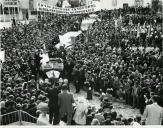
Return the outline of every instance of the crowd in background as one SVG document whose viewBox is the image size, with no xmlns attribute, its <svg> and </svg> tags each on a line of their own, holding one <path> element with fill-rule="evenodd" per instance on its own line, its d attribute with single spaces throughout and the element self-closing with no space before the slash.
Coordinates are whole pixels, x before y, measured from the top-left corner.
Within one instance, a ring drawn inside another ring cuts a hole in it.
<svg viewBox="0 0 163 128">
<path fill-rule="evenodd" d="M 82 87 L 90 88 L 95 91 L 107 93 L 109 89 L 110 95 L 108 99 L 103 98 L 101 108 L 97 112 L 92 108 L 87 111 L 85 124 L 89 125 L 102 124 L 108 125 L 115 124 L 115 125 L 122 124 L 128 125 L 132 124 L 134 120 L 130 119 L 125 119 L 123 116 L 111 111 L 112 107 L 110 101 L 110 97 L 115 97 L 121 99 L 125 99 L 126 103 L 130 105 L 134 108 L 139 108 L 142 114 L 144 112 L 145 106 L 152 103 L 152 96 L 158 95 L 158 102 L 163 108 L 163 91 L 162 62 L 162 34 L 161 29 L 162 17 L 160 16 L 148 14 L 148 10 L 144 15 L 144 8 L 139 13 L 135 12 L 134 14 L 130 15 L 114 10 L 110 11 L 104 10 L 96 13 L 98 14 L 100 19 L 96 21 L 88 31 L 81 34 L 71 49 L 66 49 L 62 46 L 59 50 L 54 46 L 59 42 L 58 35 L 74 30 L 79 30 L 82 19 L 88 16 L 87 15 L 67 16 L 56 15 L 54 19 L 48 17 L 41 19 L 38 21 L 33 21 L 28 24 L 24 24 L 19 23 L 10 28 L 5 28 L 1 30 L 2 34 L 1 38 L 2 42 L 1 46 L 5 51 L 5 61 L 2 65 L 1 78 L 1 113 L 3 114 L 15 111 L 21 109 L 36 117 L 37 105 L 41 102 L 48 103 L 47 93 L 53 82 L 46 81 L 43 83 L 38 83 L 39 74 L 43 74 L 40 70 L 40 59 L 39 55 L 42 51 L 44 43 L 50 58 L 60 57 L 64 59 L 64 70 L 61 74 L 61 78 L 67 78 L 69 83 L 73 82 L 76 88 L 76 92 L 78 93 Z M 140 123 L 141 117 L 137 116 L 135 122 Z M 105 113 L 105 107 L 108 108 Z"/>
</svg>

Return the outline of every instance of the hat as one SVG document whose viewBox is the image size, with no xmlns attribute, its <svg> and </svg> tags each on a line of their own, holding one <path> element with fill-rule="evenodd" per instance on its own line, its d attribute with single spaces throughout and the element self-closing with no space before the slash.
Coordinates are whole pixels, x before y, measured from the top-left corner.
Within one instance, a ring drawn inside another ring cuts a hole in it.
<svg viewBox="0 0 163 128">
<path fill-rule="evenodd" d="M 66 84 L 68 84 L 68 79 L 64 79 L 63 82 Z"/>
<path fill-rule="evenodd" d="M 7 91 L 11 91 L 11 87 L 7 87 L 6 90 Z"/>
<path fill-rule="evenodd" d="M 21 108 L 23 106 L 21 104 L 17 104 L 16 106 L 17 108 Z"/>
<path fill-rule="evenodd" d="M 50 84 L 49 81 L 49 79 L 45 79 L 44 83 L 46 84 Z"/>
<path fill-rule="evenodd" d="M 35 100 L 36 98 L 37 97 L 33 96 L 32 95 L 31 100 Z"/>
<path fill-rule="evenodd" d="M 42 112 L 48 112 L 49 108 L 48 109 L 48 104 L 43 102 L 42 102 L 38 104 L 37 109 L 38 110 L 40 110 Z"/>
<path fill-rule="evenodd" d="M 14 98 L 14 96 L 13 95 L 9 95 L 8 99 L 9 98 L 15 99 Z"/>
<path fill-rule="evenodd" d="M 104 97 L 103 101 L 108 102 L 109 102 L 109 99 L 106 97 Z"/>
<path fill-rule="evenodd" d="M 59 83 L 62 83 L 63 81 L 63 79 L 61 78 L 59 78 Z"/>
<path fill-rule="evenodd" d="M 63 84 L 62 89 L 63 90 L 67 90 L 68 88 L 66 84 Z"/>
<path fill-rule="evenodd" d="M 16 100 L 16 102 L 21 102 L 23 100 L 19 97 L 17 97 Z"/>
</svg>

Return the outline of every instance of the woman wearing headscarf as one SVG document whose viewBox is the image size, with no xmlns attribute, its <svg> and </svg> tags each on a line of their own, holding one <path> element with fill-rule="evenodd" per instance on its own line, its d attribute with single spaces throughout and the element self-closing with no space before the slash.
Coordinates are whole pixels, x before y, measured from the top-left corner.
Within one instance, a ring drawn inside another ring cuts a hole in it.
<svg viewBox="0 0 163 128">
<path fill-rule="evenodd" d="M 37 120 L 37 125 L 50 125 L 49 120 L 49 115 L 46 113 L 49 111 L 48 104 L 44 102 L 40 102 L 37 107 L 37 112 L 39 112 L 39 116 Z"/>
<path fill-rule="evenodd" d="M 76 109 L 73 119 L 74 120 L 76 124 L 81 125 L 85 125 L 86 123 L 86 117 L 88 110 L 88 101 L 83 97 L 79 97 L 77 102 L 76 105 Z"/>
</svg>

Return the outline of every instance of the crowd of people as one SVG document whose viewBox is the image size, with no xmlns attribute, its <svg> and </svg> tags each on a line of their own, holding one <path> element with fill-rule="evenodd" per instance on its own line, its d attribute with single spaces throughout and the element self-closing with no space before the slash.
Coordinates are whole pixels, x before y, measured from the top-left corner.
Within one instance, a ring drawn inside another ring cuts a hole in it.
<svg viewBox="0 0 163 128">
<path fill-rule="evenodd" d="M 113 15 L 111 19 L 106 16 L 107 12 L 100 22 L 96 21 L 86 35 L 88 38 L 88 43 L 84 40 L 77 42 L 71 50 L 67 55 L 69 63 L 73 63 L 75 60 L 75 65 L 73 71 L 73 75 L 75 76 L 73 80 L 77 87 L 77 90 L 84 85 L 88 86 L 97 91 L 103 90 L 101 91 L 105 92 L 108 87 L 113 89 L 112 96 L 119 98 L 123 97 L 126 101 L 126 103 L 131 105 L 135 108 L 140 108 L 141 113 L 143 113 L 145 105 L 150 99 L 152 95 L 158 94 L 162 101 L 162 71 L 161 73 L 162 65 L 162 42 L 161 21 L 161 17 L 157 17 L 152 15 L 126 15 L 118 19 L 118 24 L 115 28 L 115 20 Z"/>
<path fill-rule="evenodd" d="M 64 118 L 67 113 L 67 125 L 73 124 L 72 120 L 74 120 L 75 124 L 84 125 L 124 125 L 141 124 L 141 116 L 137 116 L 134 120 L 131 118 L 127 119 L 112 110 L 112 97 L 121 99 L 125 99 L 126 103 L 130 105 L 134 108 L 139 108 L 142 115 L 146 106 L 155 102 L 156 102 L 163 107 L 163 86 L 162 67 L 162 38 L 163 34 L 161 30 L 162 17 L 160 16 L 148 14 L 141 14 L 137 15 L 137 13 L 130 15 L 114 10 L 110 11 L 104 10 L 96 13 L 101 19 L 96 21 L 86 32 L 83 32 L 75 43 L 72 48 L 68 49 L 62 47 L 58 50 L 55 46 L 59 41 L 58 35 L 61 35 L 69 31 L 75 30 L 79 30 L 82 19 L 88 17 L 88 15 L 75 15 L 71 16 L 55 15 L 55 18 L 47 17 L 43 18 L 38 21 L 33 21 L 28 24 L 15 24 L 10 28 L 5 28 L 1 30 L 2 35 L 1 38 L 2 42 L 1 46 L 5 51 L 5 61 L 2 65 L 1 78 L 1 114 L 9 113 L 18 110 L 23 110 L 35 117 L 37 117 L 41 110 L 41 116 L 46 116 L 47 111 L 49 114 L 49 118 L 48 123 L 42 123 L 45 124 L 58 124 L 61 118 Z M 64 80 L 61 82 L 54 79 L 47 79 L 47 77 L 40 69 L 40 55 L 42 51 L 44 43 L 46 46 L 46 51 L 49 55 L 50 58 L 61 57 L 64 61 L 64 69 L 60 76 Z M 80 103 L 87 102 L 82 100 L 78 105 L 77 101 L 75 106 L 71 105 L 75 102 L 72 95 L 66 92 L 70 83 L 73 83 L 76 88 L 76 93 L 79 93 L 83 87 L 100 92 L 100 94 L 107 93 L 100 97 L 101 103 L 101 109 L 97 110 L 89 105 L 86 104 L 84 108 L 80 108 Z M 65 103 L 69 104 L 69 107 L 65 111 L 61 111 L 64 104 Z M 39 84 L 38 80 L 41 75 L 45 81 Z M 39 106 L 44 106 L 45 109 L 39 108 Z M 64 102 L 67 97 L 68 101 Z M 52 94 L 54 90 L 56 94 Z"/>
</svg>

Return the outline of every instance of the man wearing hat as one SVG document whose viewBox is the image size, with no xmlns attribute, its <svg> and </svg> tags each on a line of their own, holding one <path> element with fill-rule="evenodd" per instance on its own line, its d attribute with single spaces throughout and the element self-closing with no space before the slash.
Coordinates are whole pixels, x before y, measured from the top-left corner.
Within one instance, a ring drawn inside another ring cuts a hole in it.
<svg viewBox="0 0 163 128">
<path fill-rule="evenodd" d="M 74 111 L 73 108 L 72 104 L 75 102 L 72 94 L 67 91 L 68 89 L 67 85 L 65 84 L 63 84 L 62 89 L 62 93 L 59 94 L 58 97 L 59 113 L 60 115 L 59 114 L 60 119 L 64 117 L 65 116 L 67 116 L 67 125 L 71 125 L 72 115 Z"/>
<path fill-rule="evenodd" d="M 113 100 L 112 94 L 111 94 L 113 90 L 112 88 L 108 88 L 106 92 L 106 94 L 101 95 L 99 99 L 100 99 L 102 102 L 104 98 L 110 99 L 108 100 L 111 101 Z"/>
<path fill-rule="evenodd" d="M 73 79 L 76 90 L 76 93 L 79 93 L 80 91 L 79 78 L 79 66 L 77 64 L 73 69 L 72 76 L 73 74 Z"/>
<path fill-rule="evenodd" d="M 48 95 L 47 95 L 49 99 L 49 105 L 48 103 L 49 111 L 49 121 L 51 125 L 53 120 L 53 125 L 57 125 L 59 122 L 59 113 L 58 98 L 59 90 L 58 89 L 53 82 L 53 87 L 48 90 Z"/>
</svg>

